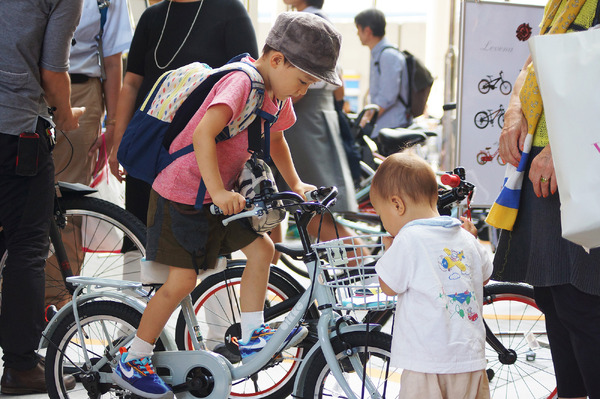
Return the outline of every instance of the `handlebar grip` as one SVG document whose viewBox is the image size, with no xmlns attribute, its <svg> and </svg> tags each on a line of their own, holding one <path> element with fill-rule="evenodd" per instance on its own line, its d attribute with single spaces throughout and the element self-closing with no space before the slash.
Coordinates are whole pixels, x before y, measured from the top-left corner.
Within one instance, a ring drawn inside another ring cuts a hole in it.
<svg viewBox="0 0 600 399">
<path fill-rule="evenodd" d="M 453 174 L 445 174 L 441 176 L 441 180 L 442 184 L 452 187 L 457 187 L 461 184 L 461 180 L 460 176 Z"/>
<path fill-rule="evenodd" d="M 223 213 L 221 209 L 217 206 L 215 204 L 211 204 L 209 209 L 211 214 L 216 215 L 222 215 Z"/>
<path fill-rule="evenodd" d="M 443 111 L 447 111 L 456 109 L 457 106 L 456 103 L 447 103 L 442 106 Z"/>
</svg>

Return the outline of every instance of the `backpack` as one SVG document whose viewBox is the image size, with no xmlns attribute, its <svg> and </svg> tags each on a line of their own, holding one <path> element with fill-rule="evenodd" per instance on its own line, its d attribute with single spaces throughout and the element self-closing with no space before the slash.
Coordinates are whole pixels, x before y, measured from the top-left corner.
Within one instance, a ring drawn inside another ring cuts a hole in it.
<svg viewBox="0 0 600 399">
<path fill-rule="evenodd" d="M 272 171 L 268 164 L 257 157 L 256 151 L 245 164 L 241 172 L 236 185 L 235 190 L 247 199 L 251 199 L 258 195 L 267 191 L 273 193 L 278 191 Z M 259 216 L 252 216 L 249 221 L 250 225 L 255 232 L 260 233 L 264 233 L 270 231 L 280 223 L 287 216 L 287 212 L 283 207 L 283 203 L 277 200 L 276 205 Z"/>
<path fill-rule="evenodd" d="M 238 61 L 247 55 L 243 54 L 234 58 L 222 67 L 213 69 L 206 64 L 195 62 L 171 71 L 167 71 L 159 78 L 139 109 L 135 113 L 125 132 L 117 153 L 117 159 L 129 175 L 151 184 L 159 173 L 177 158 L 193 152 L 193 145 L 191 144 L 169 155 L 169 148 L 172 142 L 184 128 L 202 104 L 213 86 L 225 75 L 234 71 L 244 71 L 251 81 L 251 90 L 240 117 L 231 122 L 216 138 L 217 142 L 229 139 L 245 129 L 249 128 L 249 135 L 257 135 L 260 141 L 261 118 L 266 120 L 265 127 L 265 140 L 268 145 L 269 127 L 277 118 L 261 110 L 265 91 L 263 78 L 255 67 L 245 62 Z M 201 181 L 195 207 L 202 207 L 206 187 Z M 268 146 L 262 155 L 268 157 Z"/>
<path fill-rule="evenodd" d="M 408 115 L 414 118 L 423 114 L 430 92 L 434 79 L 430 71 L 424 65 L 421 61 L 409 52 L 405 50 L 401 51 L 393 46 L 385 46 L 382 52 L 389 48 L 399 51 L 404 55 L 406 62 L 409 81 L 409 92 L 408 99 L 403 99 L 400 93 L 398 97 L 399 101 L 404 105 L 407 110 Z M 375 64 L 378 66 L 378 62 Z"/>
</svg>

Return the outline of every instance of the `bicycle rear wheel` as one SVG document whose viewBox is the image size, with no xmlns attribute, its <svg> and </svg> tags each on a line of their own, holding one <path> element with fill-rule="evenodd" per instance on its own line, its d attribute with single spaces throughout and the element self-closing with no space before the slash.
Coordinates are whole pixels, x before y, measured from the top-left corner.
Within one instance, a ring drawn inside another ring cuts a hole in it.
<svg viewBox="0 0 600 399">
<path fill-rule="evenodd" d="M 557 398 L 556 383 L 550 350 L 548 343 L 544 316 L 535 303 L 532 287 L 519 284 L 498 283 L 484 287 L 484 296 L 483 317 L 489 329 L 486 344 L 487 373 L 490 380 L 491 398 L 543 398 L 552 399 Z M 497 350 L 497 345 L 509 351 Z M 494 338 L 498 339 L 498 343 L 494 343 Z M 494 337 L 490 337 L 491 331 Z"/>
<path fill-rule="evenodd" d="M 75 198 L 59 198 L 59 204 L 64 213 L 64 226 L 58 219 L 63 244 L 67 252 L 73 274 L 113 279 L 138 280 L 139 276 L 141 258 L 145 255 L 146 230 L 141 221 L 124 209 L 112 203 L 94 197 L 77 197 Z M 56 243 L 51 243 L 49 256 L 46 265 L 46 305 L 54 304 L 60 307 L 70 299 L 70 294 L 66 288 L 54 250 Z"/>
<path fill-rule="evenodd" d="M 110 381 L 110 375 L 117 362 L 117 355 L 124 339 L 135 333 L 141 319 L 141 313 L 122 303 L 111 301 L 98 301 L 85 303 L 79 309 L 79 318 L 84 334 L 87 353 L 92 363 L 95 367 L 93 371 L 99 373 L 96 377 L 102 376 Z M 69 313 L 58 325 L 52 336 L 47 337 L 50 341 L 46 354 L 45 363 L 45 375 L 50 399 L 86 397 L 96 391 L 104 397 L 117 398 L 126 397 L 129 393 L 110 382 L 101 382 L 97 379 L 92 379 L 84 384 L 78 384 L 75 389 L 67 392 L 62 381 L 64 376 L 73 373 L 77 376 L 83 370 L 88 371 L 85 362 L 84 352 L 77 329 L 73 313 Z M 164 350 L 164 345 L 158 340 L 156 350 Z M 93 373 L 84 373 L 92 377 Z M 95 366 L 102 363 L 101 367 Z"/>
</svg>

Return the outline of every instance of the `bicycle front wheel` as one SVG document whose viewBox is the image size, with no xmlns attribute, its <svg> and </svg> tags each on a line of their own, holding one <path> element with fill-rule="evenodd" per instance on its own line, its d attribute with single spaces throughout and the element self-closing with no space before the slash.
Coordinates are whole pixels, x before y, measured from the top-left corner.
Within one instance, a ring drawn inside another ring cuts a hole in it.
<svg viewBox="0 0 600 399">
<path fill-rule="evenodd" d="M 193 305 L 202 335 L 208 348 L 227 357 L 233 363 L 238 363 L 241 359 L 237 348 L 231 337 L 240 338 L 240 287 L 244 266 L 235 266 L 210 276 L 203 280 L 191 293 Z M 263 369 L 253 376 L 233 382 L 230 398 L 266 398 L 275 399 L 284 398 L 292 392 L 294 381 L 301 362 L 311 345 L 310 337 L 300 346 L 286 349 L 280 357 L 271 360 Z M 283 302 L 291 298 L 298 298 L 302 291 L 292 277 L 280 270 L 272 267 L 265 299 L 265 321 L 275 328 L 296 303 L 295 299 L 284 304 Z M 178 348 L 188 350 L 192 349 L 190 333 L 182 314 L 178 317 L 175 335 Z M 308 310 L 306 318 L 310 320 L 318 318 L 318 312 L 313 304 Z"/>
<path fill-rule="evenodd" d="M 486 348 L 487 370 L 492 398 L 543 398 L 552 399 L 557 398 L 554 370 L 547 336 L 544 316 L 535 303 L 532 287 L 519 284 L 498 283 L 484 287 L 484 296 L 483 317 L 489 329 L 487 333 Z"/>
<path fill-rule="evenodd" d="M 343 334 L 343 341 L 339 336 L 333 339 L 332 344 L 337 361 L 341 368 L 345 379 L 357 397 L 371 397 L 368 388 L 369 384 L 364 384 L 361 375 L 366 375 L 372 385 L 382 397 L 392 398 L 397 397 L 400 386 L 400 370 L 389 366 L 391 343 L 391 335 L 380 332 L 369 332 L 362 331 Z M 306 376 L 302 392 L 299 397 L 306 398 L 340 398 L 347 397 L 334 377 L 322 351 L 318 351 L 308 360 Z M 356 370 L 351 361 L 361 366 L 361 370 Z M 351 350 L 347 350 L 348 345 Z"/>
<path fill-rule="evenodd" d="M 134 333 L 141 319 L 141 314 L 134 309 L 122 303 L 111 301 L 88 302 L 79 308 L 79 318 L 84 336 L 84 340 L 87 353 L 94 367 L 94 372 L 99 372 L 110 380 L 110 374 L 117 363 L 117 357 L 122 341 Z M 50 340 L 45 359 L 45 374 L 49 397 L 53 399 L 75 397 L 86 397 L 87 392 L 91 395 L 96 388 L 99 394 L 106 394 L 111 398 L 123 398 L 126 392 L 112 383 L 101 383 L 98 379 L 90 381 L 87 391 L 80 383 L 71 391 L 66 390 L 63 381 L 64 376 L 70 374 L 82 374 L 88 371 L 85 362 L 84 352 L 73 313 L 69 313 L 59 324 L 51 337 L 46 337 Z M 159 342 L 156 347 L 163 347 Z M 95 366 L 101 364 L 101 367 Z"/>
<path fill-rule="evenodd" d="M 500 86 L 500 90 L 502 94 L 507 95 L 512 91 L 512 87 L 511 83 L 507 81 L 503 81 Z"/>
<path fill-rule="evenodd" d="M 75 198 L 61 198 L 59 203 L 64 213 L 64 227 L 59 219 L 62 242 L 67 252 L 73 274 L 87 276 L 123 280 L 139 280 L 140 264 L 141 258 L 145 256 L 146 229 L 141 221 L 124 209 L 107 201 L 91 197 L 79 197 Z M 54 249 L 57 243 L 52 243 L 46 266 L 46 304 L 63 305 L 70 299 L 70 294 L 66 288 L 60 269 L 60 263 L 55 256 Z"/>
</svg>

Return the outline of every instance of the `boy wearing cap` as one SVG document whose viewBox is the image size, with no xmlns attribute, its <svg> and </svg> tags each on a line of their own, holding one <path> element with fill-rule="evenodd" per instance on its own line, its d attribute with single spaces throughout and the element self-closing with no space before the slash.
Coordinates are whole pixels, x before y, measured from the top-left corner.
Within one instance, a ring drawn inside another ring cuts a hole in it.
<svg viewBox="0 0 600 399">
<path fill-rule="evenodd" d="M 244 164 L 249 158 L 247 129 L 229 139 L 216 143 L 215 139 L 226 125 L 240 116 L 250 91 L 251 82 L 244 72 L 236 71 L 225 76 L 215 84 L 199 109 L 183 131 L 179 134 L 171 147 L 194 144 L 194 153 L 178 158 L 157 176 L 153 184 L 148 215 L 148 238 L 147 251 L 156 253 L 156 261 L 169 265 L 169 275 L 165 283 L 149 302 L 128 352 L 123 351 L 118 365 L 113 374 L 114 382 L 140 396 L 151 398 L 173 397 L 172 390 L 156 375 L 150 359 L 156 339 L 180 301 L 194 289 L 197 276 L 190 255 L 179 242 L 181 229 L 195 232 L 191 237 L 204 236 L 205 240 L 200 247 L 204 249 L 198 264 L 213 265 L 216 255 L 241 250 L 248 259 L 241 283 L 241 322 L 242 336 L 238 344 L 242 360 L 259 351 L 275 332 L 264 324 L 263 310 L 270 263 L 274 253 L 274 246 L 268 235 L 257 234 L 242 223 L 232 223 L 224 227 L 219 217 L 210 214 L 207 204 L 213 202 L 227 215 L 243 211 L 246 199 L 231 189 Z M 310 84 L 322 80 L 335 85 L 341 84 L 335 70 L 342 36 L 326 20 L 308 13 L 282 13 L 268 34 L 262 56 L 257 61 L 248 57 L 241 61 L 253 64 L 264 80 L 266 90 L 262 110 L 270 114 L 279 114 L 271 129 L 270 144 L 272 158 L 287 184 L 300 195 L 316 188 L 301 181 L 296 172 L 283 134 L 295 121 L 291 97 L 305 94 Z M 200 179 L 204 180 L 207 190 L 203 210 L 193 210 Z M 287 346 L 296 346 L 308 332 L 303 326 L 292 330 Z"/>
</svg>

